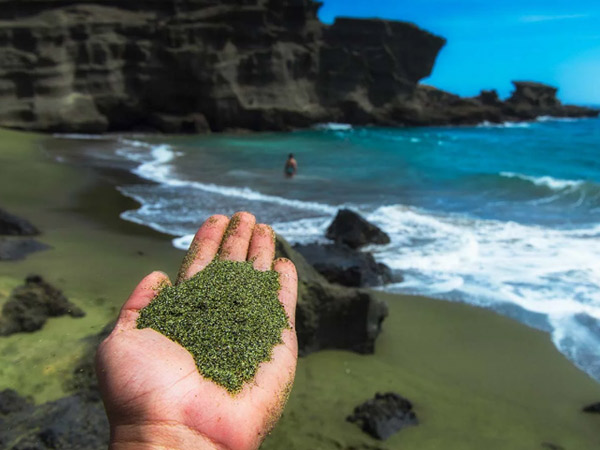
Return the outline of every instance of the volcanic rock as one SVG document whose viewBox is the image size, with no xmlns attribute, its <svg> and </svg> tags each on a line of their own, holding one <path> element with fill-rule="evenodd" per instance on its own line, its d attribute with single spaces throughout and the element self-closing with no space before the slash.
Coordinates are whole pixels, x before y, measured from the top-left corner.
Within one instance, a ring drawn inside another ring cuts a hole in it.
<svg viewBox="0 0 600 450">
<path fill-rule="evenodd" d="M 31 332 L 42 328 L 48 318 L 67 315 L 74 317 L 83 317 L 85 313 L 65 297 L 62 292 L 45 281 L 39 276 L 34 275 L 26 278 L 25 284 L 14 289 L 2 309 L 2 314 L 0 318 L 0 336 L 6 336 L 20 332 Z"/>
<path fill-rule="evenodd" d="M 408 400 L 395 393 L 390 392 L 385 394 L 377 393 L 374 398 L 367 401 L 355 408 L 353 414 L 347 417 L 347 421 L 355 422 L 367 433 L 377 439 L 384 440 L 388 438 L 405 427 L 418 424 L 418 419 L 412 409 L 412 403 Z"/>
<path fill-rule="evenodd" d="M 296 326 L 300 356 L 324 349 L 341 349 L 354 351 L 360 353 L 373 353 L 376 339 L 381 331 L 382 323 L 388 313 L 387 305 L 367 291 L 340 286 L 330 283 L 321 275 L 297 252 L 283 239 L 278 236 L 276 246 L 276 256 L 290 258 L 296 266 L 299 280 L 296 316 Z"/>
<path fill-rule="evenodd" d="M 561 105 L 550 98 L 556 93 L 520 83 L 510 102 L 492 105 L 472 98 L 461 102 L 418 89 L 418 81 L 430 75 L 445 40 L 406 22 L 371 19 L 337 18 L 331 26 L 320 23 L 317 14 L 322 2 L 307 0 L 255 0 L 243 2 L 228 0 L 139 0 L 131 3 L 115 0 L 0 0 L 0 126 L 34 130 L 89 133 L 108 131 L 155 130 L 172 133 L 233 130 L 286 130 L 326 122 L 387 125 L 391 126 L 469 123 L 479 119 L 500 121 L 542 115 L 597 116 L 598 111 Z"/>
<path fill-rule="evenodd" d="M 25 258 L 28 254 L 50 248 L 49 246 L 33 239 L 28 239 L 24 238 L 18 239 L 6 239 L 0 238 L 0 261 L 10 260 L 13 261 Z"/>
<path fill-rule="evenodd" d="M 25 219 L 18 217 L 0 209 L 0 235 L 25 236 L 31 236 L 39 234 L 39 232 L 30 222 Z"/>
<path fill-rule="evenodd" d="M 0 408 L 0 448 L 16 450 L 40 450 L 51 449 L 74 450 L 103 450 L 108 447 L 109 429 L 108 423 L 102 402 L 98 401 L 91 401 L 85 396 L 77 394 L 36 406 L 10 389 L 0 392 L 0 406 L 7 402 L 18 407 L 12 409 Z"/>
<path fill-rule="evenodd" d="M 329 244 L 325 245 L 315 244 L 293 246 L 295 250 L 299 252 L 314 268 L 330 282 L 350 287 L 369 287 L 382 285 L 392 281 L 392 272 L 386 265 L 376 262 L 371 253 L 362 252 L 340 244 Z"/>
<path fill-rule="evenodd" d="M 592 404 L 591 404 L 583 408 L 583 412 L 591 413 L 595 413 L 600 414 L 600 402 Z"/>
<path fill-rule="evenodd" d="M 345 244 L 351 248 L 355 249 L 368 244 L 386 244 L 390 242 L 389 236 L 375 225 L 367 221 L 355 212 L 347 209 L 340 209 L 336 216 L 326 231 L 326 237 L 337 243 Z"/>
</svg>

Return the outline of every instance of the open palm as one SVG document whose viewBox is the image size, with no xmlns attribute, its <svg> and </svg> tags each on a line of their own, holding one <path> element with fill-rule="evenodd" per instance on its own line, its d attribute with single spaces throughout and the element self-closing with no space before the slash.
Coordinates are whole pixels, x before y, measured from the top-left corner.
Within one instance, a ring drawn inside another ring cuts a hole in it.
<svg viewBox="0 0 600 450">
<path fill-rule="evenodd" d="M 272 231 L 266 224 L 255 225 L 255 217 L 248 213 L 238 213 L 230 220 L 224 216 L 214 216 L 207 220 L 197 232 L 180 271 L 180 280 L 189 278 L 207 266 L 218 254 L 222 258 L 235 261 L 251 261 L 256 270 L 276 270 L 279 274 L 281 288 L 278 296 L 290 320 L 291 329 L 284 330 L 282 337 L 283 343 L 273 349 L 271 360 L 260 365 L 254 380 L 244 386 L 241 392 L 234 395 L 199 374 L 192 355 L 180 345 L 151 329 L 136 329 L 136 323 L 140 309 L 146 306 L 169 280 L 165 274 L 155 271 L 141 281 L 123 307 L 114 330 L 100 346 L 97 355 L 97 371 L 101 390 L 111 428 L 111 448 L 209 448 L 248 449 L 257 448 L 279 417 L 294 378 L 297 356 L 297 344 L 294 325 L 297 290 L 297 278 L 294 264 L 285 258 L 273 261 L 275 251 Z"/>
</svg>

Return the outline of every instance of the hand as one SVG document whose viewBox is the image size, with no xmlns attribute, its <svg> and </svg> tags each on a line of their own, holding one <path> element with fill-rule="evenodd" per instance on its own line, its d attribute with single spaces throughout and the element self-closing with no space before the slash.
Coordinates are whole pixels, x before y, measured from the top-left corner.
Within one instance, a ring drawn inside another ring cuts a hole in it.
<svg viewBox="0 0 600 450">
<path fill-rule="evenodd" d="M 208 265 L 219 252 L 230 261 L 252 261 L 256 270 L 274 270 L 278 272 L 281 286 L 279 297 L 290 320 L 291 329 L 283 330 L 282 342 L 273 349 L 271 360 L 260 365 L 254 381 L 246 384 L 240 393 L 233 395 L 220 386 L 200 375 L 191 354 L 178 344 L 152 329 L 136 329 L 136 323 L 139 313 L 157 294 L 163 286 L 170 284 L 168 277 L 160 272 L 154 272 L 143 279 L 123 306 L 115 328 L 98 349 L 96 363 L 100 388 L 111 428 L 111 449 L 166 449 L 252 449 L 257 448 L 279 418 L 293 381 L 297 358 L 297 343 L 294 325 L 297 294 L 297 275 L 293 263 L 285 259 L 273 260 L 275 251 L 271 228 L 264 224 L 255 225 L 255 217 L 248 213 L 237 213 L 234 217 L 240 222 L 221 243 L 230 221 L 226 216 L 214 216 L 207 220 L 197 232 L 182 266 L 179 279 L 188 279 Z"/>
</svg>

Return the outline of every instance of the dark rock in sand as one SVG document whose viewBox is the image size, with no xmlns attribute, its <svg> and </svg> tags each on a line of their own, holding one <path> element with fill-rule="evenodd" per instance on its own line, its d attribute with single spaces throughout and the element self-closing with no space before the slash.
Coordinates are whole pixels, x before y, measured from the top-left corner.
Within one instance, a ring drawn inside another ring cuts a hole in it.
<svg viewBox="0 0 600 450">
<path fill-rule="evenodd" d="M 99 392 L 94 367 L 94 358 L 98 345 L 112 330 L 114 323 L 110 323 L 98 334 L 87 338 L 87 349 L 73 371 L 73 377 L 65 382 L 65 389 L 72 394 L 64 398 L 37 406 L 11 389 L 0 392 L 0 448 L 28 450 L 62 449 L 71 450 L 106 450 L 109 442 L 109 427 Z"/>
<path fill-rule="evenodd" d="M 0 238 L 0 261 L 13 261 L 25 258 L 28 254 L 48 249 L 49 246 L 33 239 L 22 238 L 20 239 L 10 239 Z"/>
<path fill-rule="evenodd" d="M 382 323 L 388 312 L 387 305 L 367 291 L 335 285 L 330 283 L 322 276 L 297 252 L 282 238 L 277 237 L 276 253 L 278 257 L 287 257 L 295 263 L 299 276 L 298 303 L 296 313 L 296 328 L 299 344 L 299 354 L 304 355 L 323 349 L 343 349 L 363 353 L 370 353 L 374 351 L 375 341 L 381 330 Z"/>
<path fill-rule="evenodd" d="M 30 222 L 25 219 L 18 217 L 0 209 L 0 235 L 23 236 L 29 236 L 38 235 L 39 231 Z"/>
<path fill-rule="evenodd" d="M 16 413 L 30 408 L 33 404 L 31 400 L 27 398 L 21 396 L 15 391 L 11 389 L 6 389 L 0 392 L 0 416 Z"/>
<path fill-rule="evenodd" d="M 591 404 L 583 408 L 582 411 L 588 413 L 593 413 L 600 414 L 600 402 L 592 404 Z"/>
<path fill-rule="evenodd" d="M 22 397 L 16 401 L 21 405 L 21 409 L 0 415 L 0 448 L 15 450 L 41 450 L 50 449 L 73 450 L 105 450 L 108 446 L 109 428 L 102 402 L 89 400 L 84 396 L 76 394 L 37 406 L 29 403 Z M 0 396 L 0 403 L 4 398 L 5 390 Z"/>
<path fill-rule="evenodd" d="M 0 336 L 6 336 L 20 332 L 31 332 L 42 328 L 48 318 L 67 315 L 74 317 L 83 317 L 85 313 L 65 297 L 61 291 L 43 280 L 40 276 L 33 275 L 26 278 L 26 283 L 14 289 L 3 307 L 0 319 Z"/>
<path fill-rule="evenodd" d="M 326 237 L 337 243 L 345 244 L 351 248 L 355 249 L 368 244 L 388 244 L 390 240 L 389 236 L 376 226 L 367 221 L 358 214 L 348 209 L 340 209 L 336 216 L 326 231 Z"/>
<path fill-rule="evenodd" d="M 324 245 L 314 244 L 297 245 L 293 248 L 300 253 L 314 268 L 330 282 L 350 287 L 369 287 L 382 285 L 392 281 L 392 274 L 390 268 L 383 264 L 377 263 L 370 253 L 362 252 L 340 244 L 330 244 Z"/>
<path fill-rule="evenodd" d="M 348 421 L 357 423 L 364 431 L 377 439 L 384 440 L 388 438 L 405 427 L 418 424 L 418 419 L 412 409 L 412 403 L 408 400 L 395 393 L 387 393 L 383 394 L 377 393 L 374 398 L 367 401 L 355 408 L 353 414 L 347 417 Z"/>
<path fill-rule="evenodd" d="M 565 450 L 564 447 L 561 446 L 553 443 L 547 442 L 543 442 L 541 445 L 542 448 L 546 450 Z"/>
</svg>

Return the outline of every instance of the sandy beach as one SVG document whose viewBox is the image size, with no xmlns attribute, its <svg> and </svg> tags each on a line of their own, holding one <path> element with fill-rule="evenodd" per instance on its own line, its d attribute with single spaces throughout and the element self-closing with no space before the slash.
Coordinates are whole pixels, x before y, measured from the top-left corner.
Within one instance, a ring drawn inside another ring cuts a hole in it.
<svg viewBox="0 0 600 450">
<path fill-rule="evenodd" d="M 375 354 L 366 356 L 343 351 L 322 351 L 300 359 L 293 392 L 282 419 L 262 448 L 269 449 L 532 449 L 555 448 L 590 450 L 600 447 L 600 416 L 581 413 L 581 407 L 600 400 L 600 386 L 558 352 L 546 334 L 486 310 L 427 298 L 377 293 L 387 301 L 390 311 L 376 345 Z M 0 182 L 0 207 L 31 221 L 43 231 L 39 240 L 53 247 L 18 262 L 0 262 L 0 306 L 12 288 L 19 285 L 27 274 L 37 273 L 61 289 L 69 299 L 88 313 L 81 319 L 66 317 L 50 319 L 41 331 L 0 338 L 0 389 L 11 388 L 42 403 L 65 395 L 64 384 L 85 347 L 85 337 L 98 333 L 113 318 L 135 284 L 151 270 L 162 270 L 174 277 L 184 253 L 172 247 L 169 237 L 120 219 L 119 213 L 136 205 L 114 189 L 114 174 L 56 163 L 42 150 L 38 141 L 47 137 L 10 131 L 0 131 L 0 163 L 4 170 Z M 380 392 L 395 391 L 412 401 L 421 425 L 404 430 L 383 443 L 370 438 L 344 419 L 356 405 Z"/>
</svg>

